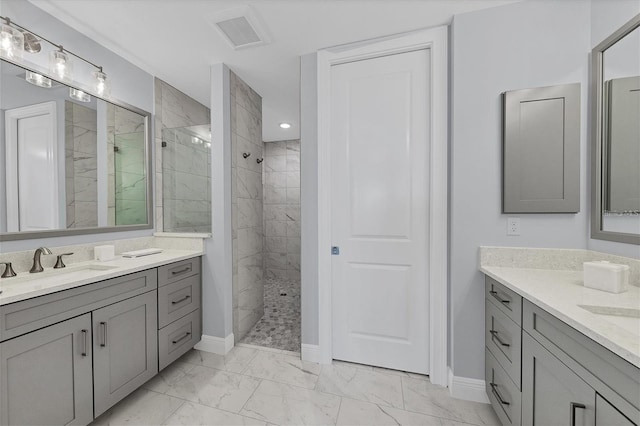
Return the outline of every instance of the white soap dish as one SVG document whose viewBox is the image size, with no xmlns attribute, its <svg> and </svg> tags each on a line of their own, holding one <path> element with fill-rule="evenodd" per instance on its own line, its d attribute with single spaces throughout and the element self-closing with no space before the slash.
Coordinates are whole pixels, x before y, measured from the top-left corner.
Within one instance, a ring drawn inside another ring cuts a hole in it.
<svg viewBox="0 0 640 426">
<path fill-rule="evenodd" d="M 125 252 L 122 253 L 122 256 L 126 258 L 134 258 L 151 255 L 154 254 L 160 253 L 164 250 L 157 248 L 147 248 L 149 249 L 144 249 Z"/>
<path fill-rule="evenodd" d="M 590 288 L 605 291 L 612 293 L 621 293 L 626 291 L 629 278 L 629 265 L 624 265 L 611 263 L 607 261 L 592 261 L 590 262 L 584 262 L 583 266 L 584 276 L 584 286 Z"/>
</svg>

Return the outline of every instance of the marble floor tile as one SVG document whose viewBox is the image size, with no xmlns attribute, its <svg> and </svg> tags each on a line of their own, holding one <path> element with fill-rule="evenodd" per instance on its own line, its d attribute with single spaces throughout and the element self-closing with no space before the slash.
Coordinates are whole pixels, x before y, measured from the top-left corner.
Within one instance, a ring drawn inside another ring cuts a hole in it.
<svg viewBox="0 0 640 426">
<path fill-rule="evenodd" d="M 258 418 L 275 424 L 292 425 L 320 425 L 335 424 L 337 417 L 341 398 L 307 389 L 275 382 L 263 380 L 241 412 L 242 415 Z"/>
<path fill-rule="evenodd" d="M 172 396 L 212 407 L 238 413 L 260 383 L 258 379 L 233 373 L 201 366 L 195 366 L 167 390 L 166 394 Z"/>
<path fill-rule="evenodd" d="M 257 354 L 257 349 L 247 347 L 235 346 L 228 354 L 224 356 L 194 349 L 183 356 L 180 361 L 191 364 L 201 365 L 207 367 L 238 373 L 242 373 L 247 367 L 249 363 Z"/>
<path fill-rule="evenodd" d="M 161 424 L 175 412 L 184 402 L 183 400 L 144 389 L 139 389 L 121 401 L 113 407 L 104 413 L 91 424 L 92 426 L 139 425 L 157 425 Z"/>
<path fill-rule="evenodd" d="M 189 364 L 184 362 L 176 361 L 161 371 L 153 378 L 146 383 L 143 388 L 160 393 L 165 393 L 170 387 L 183 377 L 184 377 L 187 372 L 194 368 L 194 364 Z"/>
<path fill-rule="evenodd" d="M 435 416 L 459 422 L 469 423 L 479 425 L 499 425 L 500 423 L 492 408 L 489 404 L 485 404 L 455 399 L 450 396 L 448 389 L 433 385 L 427 381 L 419 379 L 402 377 L 402 393 L 404 400 L 404 406 L 406 410 Z"/>
<path fill-rule="evenodd" d="M 359 400 L 402 409 L 403 407 L 402 386 L 400 377 L 348 366 L 344 365 L 324 365 L 316 386 L 316 390 Z"/>
<path fill-rule="evenodd" d="M 185 426 L 198 425 L 237 425 L 241 426 L 248 425 L 266 425 L 265 422 L 225 411 L 190 402 L 186 402 L 163 424 L 168 425 L 181 425 Z"/>
<path fill-rule="evenodd" d="M 248 367 L 244 372 L 244 374 L 263 379 L 271 380 L 291 385 L 298 386 L 310 389 L 314 388 L 318 379 L 321 369 L 320 365 L 313 363 L 303 361 L 296 357 L 283 354 L 263 351 L 259 351 L 258 355 L 250 362 Z"/>
<path fill-rule="evenodd" d="M 443 426 L 442 419 L 435 417 L 385 406 L 381 406 L 372 403 L 343 398 L 337 422 L 337 425 L 361 425 L 374 426 L 397 425 L 413 425 L 436 426 Z"/>
</svg>

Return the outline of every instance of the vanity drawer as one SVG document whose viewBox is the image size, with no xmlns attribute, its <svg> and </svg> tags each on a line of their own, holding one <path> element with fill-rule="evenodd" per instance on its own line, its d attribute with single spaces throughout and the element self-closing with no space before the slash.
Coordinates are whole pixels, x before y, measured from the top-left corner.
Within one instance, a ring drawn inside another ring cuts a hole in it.
<svg viewBox="0 0 640 426">
<path fill-rule="evenodd" d="M 172 323 L 158 331 L 159 370 L 163 369 L 192 348 L 201 338 L 201 312 L 199 309 Z"/>
<path fill-rule="evenodd" d="M 158 329 L 167 325 L 200 307 L 201 299 L 201 275 L 195 275 L 169 284 L 158 289 Z"/>
<path fill-rule="evenodd" d="M 485 343 L 487 348 L 504 369 L 519 390 L 521 383 L 521 346 L 522 334 L 520 326 L 515 323 L 488 299 L 485 303 Z"/>
<path fill-rule="evenodd" d="M 485 370 L 486 392 L 495 411 L 503 426 L 510 425 L 516 426 L 521 424 L 521 407 L 522 397 L 521 393 L 504 370 L 496 359 L 489 350 L 485 350 Z"/>
<path fill-rule="evenodd" d="M 536 340 L 585 381 L 601 395 L 627 416 L 640 424 L 640 369 L 539 307 L 525 299 L 523 306 L 523 330 Z"/>
<path fill-rule="evenodd" d="M 82 314 L 101 307 L 153 290 L 157 288 L 157 269 L 148 270 L 74 288 L 6 305 L 0 307 L 0 342 Z"/>
<path fill-rule="evenodd" d="M 200 268 L 201 260 L 199 256 L 195 258 L 189 259 L 162 266 L 158 268 L 158 286 L 163 286 L 180 280 L 193 275 L 200 275 Z"/>
<path fill-rule="evenodd" d="M 522 297 L 490 277 L 486 276 L 485 281 L 486 295 L 486 299 L 490 300 L 506 315 L 518 325 L 522 325 Z"/>
</svg>

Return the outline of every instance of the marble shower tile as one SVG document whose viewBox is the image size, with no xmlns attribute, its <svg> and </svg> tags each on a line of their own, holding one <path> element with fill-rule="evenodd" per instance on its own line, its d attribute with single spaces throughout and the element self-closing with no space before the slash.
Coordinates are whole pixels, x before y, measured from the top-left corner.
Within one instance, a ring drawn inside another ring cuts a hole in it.
<svg viewBox="0 0 640 426">
<path fill-rule="evenodd" d="M 78 152 L 73 154 L 73 158 L 72 159 L 73 163 L 74 175 L 76 177 L 88 178 L 92 179 L 97 180 L 97 157 L 94 155 Z"/>
<path fill-rule="evenodd" d="M 115 132 L 117 135 L 122 134 L 144 132 L 145 128 L 145 118 L 142 116 L 132 111 L 119 107 L 115 107 L 115 116 L 114 120 Z"/>
<path fill-rule="evenodd" d="M 251 114 L 248 110 L 237 104 L 236 105 L 236 133 L 241 137 L 256 145 L 257 144 L 262 144 L 261 132 L 262 122 L 261 117 Z"/>
<path fill-rule="evenodd" d="M 300 244 L 301 246 L 300 238 L 298 237 L 293 237 L 291 238 L 287 238 L 286 245 L 286 252 L 289 254 L 300 254 L 301 250 Z"/>
<path fill-rule="evenodd" d="M 433 385 L 425 380 L 402 377 L 402 393 L 406 410 L 422 413 L 447 419 L 459 422 L 464 422 L 479 425 L 499 425 L 500 423 L 493 410 L 489 404 L 485 404 L 454 399 L 449 395 L 449 391 L 445 388 Z"/>
<path fill-rule="evenodd" d="M 242 410 L 241 414 L 262 419 L 271 423 L 287 425 L 287 424 L 304 425 L 318 425 L 335 424 L 340 406 L 340 398 L 310 390 L 264 380 Z"/>
<path fill-rule="evenodd" d="M 341 396 L 393 407 L 403 409 L 404 407 L 402 396 L 402 385 L 400 377 L 397 377 L 341 365 L 323 365 L 321 373 L 317 383 L 316 390 Z"/>
<path fill-rule="evenodd" d="M 75 201 L 93 202 L 97 202 L 97 178 L 92 178 L 75 176 L 74 181 Z"/>
<path fill-rule="evenodd" d="M 287 172 L 287 158 L 284 154 L 279 156 L 270 156 L 266 157 L 263 163 L 265 172 Z"/>
<path fill-rule="evenodd" d="M 272 156 L 281 156 L 286 155 L 287 149 L 287 141 L 279 141 L 277 142 L 265 142 L 264 146 L 265 148 L 265 156 L 269 157 Z"/>
<path fill-rule="evenodd" d="M 91 131 L 95 133 L 97 130 L 97 114 L 95 110 L 73 103 L 73 125 L 80 128 Z"/>
<path fill-rule="evenodd" d="M 286 264 L 285 267 L 281 268 L 282 269 L 271 267 L 267 268 L 265 271 L 265 279 L 275 279 L 277 280 L 282 279 L 286 279 L 288 278 L 288 274 L 286 268 Z"/>
<path fill-rule="evenodd" d="M 299 222 L 301 214 L 300 209 L 300 205 L 287 205 L 286 208 L 286 212 L 287 220 Z"/>
<path fill-rule="evenodd" d="M 286 171 L 290 172 L 295 171 L 300 171 L 300 160 L 298 156 L 295 156 L 287 155 L 286 160 Z"/>
<path fill-rule="evenodd" d="M 239 412 L 252 394 L 260 382 L 258 379 L 238 374 L 201 366 L 195 366 L 167 390 L 166 394 L 172 396 L 205 405 L 210 407 L 222 409 L 228 411 Z"/>
<path fill-rule="evenodd" d="M 88 130 L 78 127 L 74 127 L 74 136 L 73 140 L 74 152 L 80 152 L 92 155 L 97 155 L 97 135 L 95 131 Z"/>
<path fill-rule="evenodd" d="M 300 140 L 287 140 L 286 143 L 287 154 L 289 155 L 292 154 L 299 155 L 300 151 Z"/>
<path fill-rule="evenodd" d="M 210 110 L 206 107 L 175 88 L 163 82 L 162 87 L 162 113 L 163 127 L 168 128 L 188 127 L 193 125 L 210 123 Z"/>
<path fill-rule="evenodd" d="M 300 237 L 301 233 L 300 224 L 300 222 L 294 221 L 289 221 L 287 222 L 286 223 L 286 236 L 289 237 Z"/>
<path fill-rule="evenodd" d="M 251 376 L 275 381 L 286 384 L 312 389 L 315 387 L 321 368 L 318 364 L 306 362 L 294 357 L 276 353 L 264 352 L 260 352 L 250 363 L 244 373 Z"/>
<path fill-rule="evenodd" d="M 237 168 L 237 197 L 239 198 L 262 199 L 262 178 L 260 174 L 252 171 L 241 168 Z"/>
<path fill-rule="evenodd" d="M 287 265 L 287 255 L 283 253 L 273 253 L 265 252 L 265 267 L 267 268 L 286 269 Z"/>
<path fill-rule="evenodd" d="M 238 290 L 242 291 L 252 286 L 262 286 L 263 272 L 263 253 L 259 253 L 254 255 L 239 259 L 237 263 L 238 267 Z"/>
<path fill-rule="evenodd" d="M 201 426 L 216 425 L 240 426 L 259 425 L 267 425 L 262 421 L 206 406 L 190 402 L 186 402 L 177 410 L 170 417 L 164 424 L 166 425 L 185 426 L 203 425 Z"/>
<path fill-rule="evenodd" d="M 246 228 L 258 226 L 262 223 L 262 200 L 242 198 L 237 198 L 237 228 Z"/>
<path fill-rule="evenodd" d="M 262 253 L 263 247 L 262 235 L 260 228 L 247 228 L 238 230 L 238 259 L 257 254 Z"/>
<path fill-rule="evenodd" d="M 274 220 L 283 221 L 287 220 L 287 213 L 288 207 L 284 205 L 280 204 L 272 204 L 264 203 L 264 220 Z M 265 190 L 265 199 L 266 197 L 266 188 Z"/>
<path fill-rule="evenodd" d="M 287 238 L 283 237 L 265 237 L 265 247 L 267 252 L 272 253 L 287 253 Z"/>
<path fill-rule="evenodd" d="M 286 203 L 289 205 L 296 205 L 300 204 L 300 188 L 289 188 L 289 186 L 286 190 Z"/>
<path fill-rule="evenodd" d="M 264 204 L 285 204 L 287 200 L 287 188 L 275 188 L 267 185 L 264 189 Z"/>
<path fill-rule="evenodd" d="M 270 186 L 278 188 L 282 188 L 287 187 L 287 172 L 265 172 L 264 180 L 264 184 Z"/>
<path fill-rule="evenodd" d="M 286 237 L 288 228 L 287 226 L 287 222 L 281 221 L 275 221 L 269 220 L 265 222 L 265 228 L 264 233 L 266 237 Z"/>
<path fill-rule="evenodd" d="M 298 171 L 287 171 L 286 174 L 286 186 L 290 188 L 294 188 L 295 187 L 299 188 L 300 186 L 300 172 Z"/>
</svg>

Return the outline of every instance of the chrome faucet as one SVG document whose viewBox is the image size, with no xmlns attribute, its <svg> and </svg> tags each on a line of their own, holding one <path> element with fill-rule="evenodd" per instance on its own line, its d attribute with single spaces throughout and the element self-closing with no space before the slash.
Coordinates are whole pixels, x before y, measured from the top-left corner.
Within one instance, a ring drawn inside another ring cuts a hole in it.
<svg viewBox="0 0 640 426">
<path fill-rule="evenodd" d="M 51 250 L 45 247 L 41 247 L 37 249 L 36 248 L 34 255 L 32 268 L 30 269 L 30 273 L 35 273 L 42 272 L 44 269 L 41 264 L 41 263 L 40 259 L 42 254 L 43 254 L 47 255 L 52 254 Z"/>
</svg>

